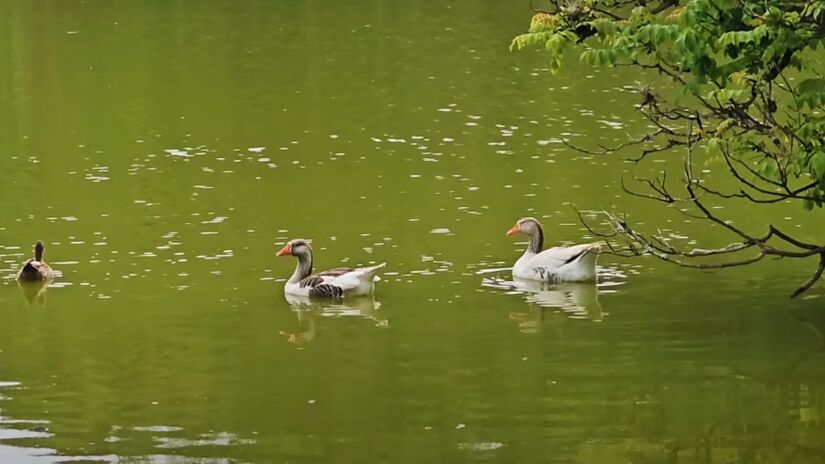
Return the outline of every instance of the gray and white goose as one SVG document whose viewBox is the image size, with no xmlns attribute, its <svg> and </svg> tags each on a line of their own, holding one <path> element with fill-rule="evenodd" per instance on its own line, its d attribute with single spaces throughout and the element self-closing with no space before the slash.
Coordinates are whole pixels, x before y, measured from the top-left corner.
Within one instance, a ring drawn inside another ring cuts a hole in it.
<svg viewBox="0 0 825 464">
<path fill-rule="evenodd" d="M 572 281 L 596 281 L 596 263 L 598 255 L 601 251 L 601 245 L 597 243 L 555 247 L 543 250 L 544 236 L 542 226 L 536 218 L 526 217 L 518 220 L 514 226 L 506 232 L 508 236 L 523 234 L 530 237 L 530 242 L 524 253 L 514 264 L 512 272 L 514 277 L 523 279 L 549 282 Z"/>
<path fill-rule="evenodd" d="M 385 263 L 363 268 L 338 268 L 312 274 L 313 256 L 311 247 L 305 240 L 297 239 L 288 242 L 282 249 L 277 252 L 276 256 L 294 256 L 299 260 L 294 272 L 284 286 L 285 294 L 324 298 L 341 298 L 348 295 L 354 296 L 371 294 L 374 288 L 374 281 L 378 280 L 377 272 L 387 264 Z"/>
</svg>

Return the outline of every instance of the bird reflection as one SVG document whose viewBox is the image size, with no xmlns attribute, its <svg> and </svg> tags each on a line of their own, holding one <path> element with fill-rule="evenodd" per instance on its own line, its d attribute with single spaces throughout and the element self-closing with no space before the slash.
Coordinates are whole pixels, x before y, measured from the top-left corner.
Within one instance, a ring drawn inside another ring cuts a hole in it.
<svg viewBox="0 0 825 464">
<path fill-rule="evenodd" d="M 562 282 L 553 284 L 517 279 L 512 281 L 495 278 L 485 278 L 482 282 L 483 286 L 504 290 L 511 294 L 522 294 L 526 302 L 530 303 L 529 310 L 525 311 L 513 311 L 509 312 L 509 318 L 517 323 L 521 332 L 526 333 L 534 333 L 539 332 L 547 309 L 564 313 L 569 319 L 583 319 L 600 322 L 606 314 L 598 300 L 598 286 L 594 283 Z"/>
<path fill-rule="evenodd" d="M 44 306 L 46 302 L 46 292 L 50 281 L 18 281 L 18 285 L 22 294 L 29 304 L 34 304 L 36 303 L 41 306 Z"/>
<path fill-rule="evenodd" d="M 792 316 L 811 331 L 819 340 L 816 346 L 799 354 L 789 365 L 787 375 L 797 370 L 802 365 L 811 361 L 812 357 L 820 359 L 825 352 L 825 314 L 820 306 L 804 306 L 792 307 L 789 312 Z"/>
<path fill-rule="evenodd" d="M 279 333 L 289 342 L 300 346 L 311 342 L 316 336 L 315 317 L 358 317 L 372 320 L 377 327 L 388 327 L 388 322 L 378 311 L 382 304 L 375 300 L 372 295 L 360 297 L 351 297 L 341 301 L 334 302 L 327 300 L 318 300 L 296 295 L 285 294 L 286 300 L 296 314 L 298 321 L 298 330 L 294 332 L 280 331 Z"/>
<path fill-rule="evenodd" d="M 823 312 L 819 306 L 800 306 L 791 307 L 790 312 L 791 316 L 793 317 L 810 329 L 821 341 L 820 345 L 817 350 L 813 351 L 817 353 L 825 351 L 825 312 Z"/>
</svg>

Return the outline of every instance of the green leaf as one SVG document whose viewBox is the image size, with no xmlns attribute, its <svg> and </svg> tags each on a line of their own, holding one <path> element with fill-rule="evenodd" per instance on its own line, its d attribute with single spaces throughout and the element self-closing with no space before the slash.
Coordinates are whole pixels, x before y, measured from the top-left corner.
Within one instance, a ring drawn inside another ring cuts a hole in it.
<svg viewBox="0 0 825 464">
<path fill-rule="evenodd" d="M 714 153 L 718 151 L 719 149 L 720 139 L 716 137 L 712 137 L 707 141 L 706 150 L 709 153 Z"/>
<path fill-rule="evenodd" d="M 808 211 L 812 210 L 814 206 L 814 202 L 813 201 L 809 199 L 805 199 L 804 201 L 803 199 L 803 208 Z"/>
<path fill-rule="evenodd" d="M 748 89 L 722 89 L 711 91 L 708 95 L 710 99 L 717 99 L 721 103 L 726 103 L 730 101 L 736 101 L 736 99 L 746 97 L 750 94 Z"/>
<path fill-rule="evenodd" d="M 757 172 L 764 177 L 771 180 L 779 180 L 779 174 L 777 166 L 775 161 L 768 158 L 764 158 L 757 166 Z"/>
<path fill-rule="evenodd" d="M 825 152 L 815 152 L 811 157 L 808 163 L 810 170 L 811 174 L 817 179 L 821 179 L 825 178 Z"/>
<path fill-rule="evenodd" d="M 718 40 L 718 44 L 721 46 L 732 45 L 739 46 L 743 44 L 756 44 L 769 33 L 769 28 L 763 24 L 751 30 L 737 31 L 732 31 L 722 34 Z"/>
<path fill-rule="evenodd" d="M 816 108 L 822 106 L 825 102 L 825 79 L 817 78 L 804 79 L 798 86 L 796 90 L 800 101 L 812 108 Z"/>
</svg>

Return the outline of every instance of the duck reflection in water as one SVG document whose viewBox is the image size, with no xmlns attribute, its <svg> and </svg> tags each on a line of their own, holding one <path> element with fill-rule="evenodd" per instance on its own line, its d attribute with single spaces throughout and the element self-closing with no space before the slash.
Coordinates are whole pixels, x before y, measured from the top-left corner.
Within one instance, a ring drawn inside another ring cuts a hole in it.
<svg viewBox="0 0 825 464">
<path fill-rule="evenodd" d="M 280 335 L 284 336 L 288 342 L 298 345 L 304 345 L 312 341 L 316 335 L 316 317 L 356 317 L 371 320 L 376 327 L 388 327 L 388 321 L 378 311 L 382 304 L 375 300 L 373 295 L 357 297 L 352 297 L 339 301 L 320 300 L 298 295 L 285 294 L 286 300 L 296 314 L 298 321 L 298 330 L 294 332 L 280 331 Z"/>
<path fill-rule="evenodd" d="M 509 318 L 517 323 L 520 331 L 524 333 L 535 333 L 539 332 L 548 310 L 563 313 L 568 319 L 585 319 L 600 323 L 606 314 L 598 300 L 599 287 L 594 283 L 588 282 L 561 282 L 552 284 L 528 280 L 517 279 L 512 281 L 495 278 L 485 278 L 482 282 L 483 286 L 507 291 L 508 294 L 522 294 L 526 302 L 530 303 L 528 311 L 513 311 L 509 312 Z"/>
<path fill-rule="evenodd" d="M 49 283 L 48 281 L 18 281 L 18 285 L 23 296 L 27 300 L 29 304 L 34 304 L 36 303 L 41 306 L 45 306 L 46 300 L 46 293 Z"/>
</svg>

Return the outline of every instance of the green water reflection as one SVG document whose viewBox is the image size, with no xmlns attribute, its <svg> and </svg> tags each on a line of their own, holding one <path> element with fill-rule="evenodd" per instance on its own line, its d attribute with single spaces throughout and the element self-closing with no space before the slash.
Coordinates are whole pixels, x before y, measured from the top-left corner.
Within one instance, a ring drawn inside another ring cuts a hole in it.
<svg viewBox="0 0 825 464">
<path fill-rule="evenodd" d="M 797 302 L 786 297 L 812 270 L 814 263 L 772 262 L 721 273 L 691 273 L 649 260 L 602 257 L 599 284 L 528 288 L 497 269 L 511 265 L 524 247 L 504 235 L 515 219 L 528 214 L 543 218 L 549 244 L 589 240 L 570 207 L 628 210 L 639 223 L 671 232 L 674 240 L 726 241 L 718 230 L 621 194 L 619 173 L 633 168 L 617 159 L 580 156 L 558 143 L 563 136 L 587 143 L 619 141 L 640 128 L 632 113 L 637 97 L 621 87 L 645 76 L 575 67 L 560 77 L 547 76 L 543 54 L 507 52 L 509 38 L 525 29 L 529 5 L 503 2 L 207 2 L 8 2 L 0 6 L 0 46 L 6 53 L 0 71 L 0 199 L 0 462 L 40 462 L 69 458 L 127 462 L 659 462 L 750 463 L 821 462 L 825 456 L 825 319 L 821 285 Z M 285 300 L 282 288 L 295 263 L 274 260 L 275 247 L 294 237 L 312 238 L 319 268 L 389 262 L 375 297 L 332 306 Z M 47 260 L 64 275 L 45 291 L 19 287 L 12 277 L 37 238 L 48 242 Z M 825 232 L 821 217 L 778 207 L 772 220 L 814 237 Z M 765 224 L 745 204 L 729 204 L 728 214 L 745 228 Z"/>
</svg>

